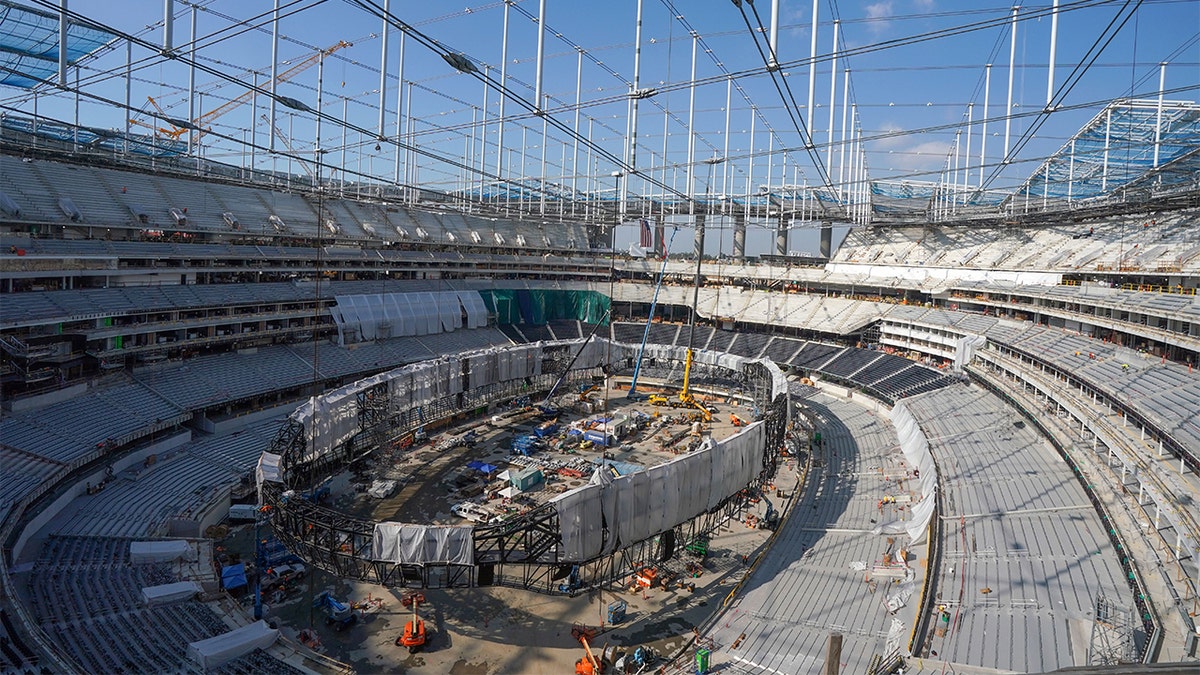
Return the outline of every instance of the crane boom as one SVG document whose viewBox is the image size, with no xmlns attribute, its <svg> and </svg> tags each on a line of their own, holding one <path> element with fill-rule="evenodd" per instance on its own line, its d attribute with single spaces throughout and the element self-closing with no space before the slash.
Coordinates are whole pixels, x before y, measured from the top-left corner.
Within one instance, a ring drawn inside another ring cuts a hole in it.
<svg viewBox="0 0 1200 675">
<path fill-rule="evenodd" d="M 340 41 L 327 49 L 321 50 L 303 59 L 267 82 L 264 86 L 269 88 L 272 83 L 276 84 L 286 81 L 314 65 L 324 56 L 328 56 L 345 47 L 353 46 L 345 41 Z M 197 117 L 193 122 L 199 127 L 205 127 L 224 114 L 249 101 L 256 91 L 249 87 L 246 92 Z"/>
<path fill-rule="evenodd" d="M 314 173 L 307 160 L 301 157 L 296 151 L 287 137 L 277 126 L 271 125 L 269 117 L 265 114 L 259 116 L 271 129 L 274 134 L 287 149 L 292 157 L 298 161 L 309 178 L 314 178 Z"/>
</svg>

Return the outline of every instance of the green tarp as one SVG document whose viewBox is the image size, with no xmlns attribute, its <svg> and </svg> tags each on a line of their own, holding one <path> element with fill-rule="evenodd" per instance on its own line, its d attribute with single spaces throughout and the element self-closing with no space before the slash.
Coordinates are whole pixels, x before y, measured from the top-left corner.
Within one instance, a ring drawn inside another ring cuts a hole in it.
<svg viewBox="0 0 1200 675">
<path fill-rule="evenodd" d="M 606 315 L 611 303 L 610 298 L 597 291 L 549 290 L 512 290 L 492 289 L 479 291 L 488 310 L 496 316 L 499 324 L 524 324 L 542 325 L 552 320 L 577 320 L 589 323 L 607 323 Z"/>
</svg>

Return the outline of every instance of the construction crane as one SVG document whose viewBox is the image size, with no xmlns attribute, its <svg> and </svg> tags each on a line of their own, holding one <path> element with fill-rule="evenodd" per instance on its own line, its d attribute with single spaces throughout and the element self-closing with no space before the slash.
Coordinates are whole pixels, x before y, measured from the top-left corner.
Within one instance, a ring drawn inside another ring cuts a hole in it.
<svg viewBox="0 0 1200 675">
<path fill-rule="evenodd" d="M 268 80 L 262 87 L 270 91 L 271 85 L 285 82 L 316 64 L 323 58 L 332 54 L 343 48 L 352 46 L 352 42 L 340 41 L 326 49 L 321 50 L 297 62 L 286 70 L 280 73 L 272 80 Z M 255 93 L 255 89 L 248 89 L 246 92 L 199 116 L 193 122 L 195 126 L 203 130 L 209 129 L 213 121 L 225 114 L 251 100 Z"/>
<path fill-rule="evenodd" d="M 259 116 L 271 129 L 271 130 L 289 152 L 290 156 L 298 161 L 306 174 L 312 180 L 315 176 L 314 172 L 308 161 L 301 157 L 294 148 L 288 138 L 278 127 L 271 124 L 270 118 L 265 114 Z"/>
<path fill-rule="evenodd" d="M 661 289 L 669 256 L 670 246 L 674 239 L 675 235 L 678 231 L 678 227 L 673 227 L 671 237 L 664 252 L 663 258 L 643 336 L 627 396 L 631 400 L 638 400 L 642 397 L 636 392 L 642 361 L 659 294 Z"/>
<path fill-rule="evenodd" d="M 159 114 L 159 118 L 171 125 L 171 128 L 162 127 L 158 127 L 148 122 L 132 118 L 128 120 L 131 124 L 144 127 L 175 140 L 184 134 L 189 130 L 187 123 L 169 117 L 165 111 L 152 96 L 147 96 L 147 100 Z"/>
<path fill-rule="evenodd" d="M 551 405 L 551 400 L 567 376 L 574 364 L 590 341 L 595 335 L 601 325 L 607 320 L 611 313 L 611 308 L 606 312 L 593 327 L 591 331 L 575 353 L 573 357 L 545 397 L 544 401 L 538 407 L 542 417 L 548 419 L 557 417 L 560 411 Z"/>
<path fill-rule="evenodd" d="M 190 130 L 195 130 L 202 134 L 211 128 L 211 123 L 223 115 L 251 100 L 256 90 L 250 87 L 244 93 L 197 117 L 190 122 L 171 118 L 153 97 L 147 96 L 148 101 L 158 113 L 160 118 L 172 126 L 168 128 L 160 128 L 138 119 L 129 119 L 130 123 L 154 130 L 175 140 Z M 268 80 L 262 87 L 269 90 L 272 85 L 287 81 L 316 64 L 324 57 L 332 54 L 341 49 L 353 45 L 345 41 L 340 41 L 327 49 L 321 50 L 297 62 L 286 70 L 280 73 L 272 80 Z"/>
</svg>

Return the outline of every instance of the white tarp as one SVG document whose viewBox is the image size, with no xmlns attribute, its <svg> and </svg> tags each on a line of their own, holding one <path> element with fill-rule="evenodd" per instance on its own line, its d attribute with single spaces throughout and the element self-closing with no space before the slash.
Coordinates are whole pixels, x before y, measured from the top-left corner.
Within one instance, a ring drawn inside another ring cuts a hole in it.
<svg viewBox="0 0 1200 675">
<path fill-rule="evenodd" d="M 599 556 L 603 549 L 603 514 L 601 504 L 602 490 L 601 486 L 588 484 L 562 494 L 552 500 L 558 514 L 562 536 L 562 553 L 565 560 L 576 561 L 588 560 Z"/>
<path fill-rule="evenodd" d="M 432 526 L 391 522 L 380 522 L 375 525 L 372 547 L 372 559 L 396 563 L 422 564 L 441 563 L 468 565 L 474 564 L 473 551 L 473 528 L 469 526 Z"/>
<path fill-rule="evenodd" d="M 206 670 L 215 668 L 229 661 L 240 657 L 256 649 L 267 649 L 278 639 L 279 631 L 268 626 L 265 621 L 260 620 L 256 622 L 217 636 L 188 644 L 187 655 Z"/>
<path fill-rule="evenodd" d="M 166 584 L 144 587 L 141 590 L 144 603 L 151 606 L 182 601 L 189 599 L 201 592 L 202 588 L 194 581 L 182 581 Z"/>
<path fill-rule="evenodd" d="M 653 536 L 716 506 L 723 499 L 748 485 L 761 470 L 765 438 L 765 424 L 757 421 L 721 443 L 707 441 L 701 449 L 660 465 L 608 480 L 605 472 L 597 472 L 590 484 L 566 493 L 553 500 L 562 530 L 564 558 L 573 561 L 587 560 Z"/>
<path fill-rule="evenodd" d="M 984 336 L 975 333 L 956 339 L 956 347 L 953 365 L 953 372 L 958 373 L 962 373 L 964 367 L 970 363 L 974 356 L 975 352 L 985 344 L 987 340 Z"/>
<path fill-rule="evenodd" d="M 164 540 L 160 541 L 136 541 L 130 543 L 130 564 L 140 564 L 170 562 L 178 560 L 190 560 L 194 557 L 189 543 L 184 540 Z"/>
<path fill-rule="evenodd" d="M 935 510 L 937 486 L 936 468 L 925 436 L 914 417 L 902 400 L 894 406 L 890 414 L 891 421 L 896 430 L 901 450 L 909 466 L 918 469 L 920 473 L 919 480 L 923 498 L 909 509 L 910 518 L 904 526 L 914 543 L 919 543 L 923 538 Z"/>
<path fill-rule="evenodd" d="M 282 474 L 280 464 L 281 456 L 270 452 L 263 452 L 259 459 L 256 469 L 256 483 L 259 489 L 258 492 L 260 496 L 259 506 L 261 506 L 262 485 L 266 482 L 282 482 Z"/>
</svg>

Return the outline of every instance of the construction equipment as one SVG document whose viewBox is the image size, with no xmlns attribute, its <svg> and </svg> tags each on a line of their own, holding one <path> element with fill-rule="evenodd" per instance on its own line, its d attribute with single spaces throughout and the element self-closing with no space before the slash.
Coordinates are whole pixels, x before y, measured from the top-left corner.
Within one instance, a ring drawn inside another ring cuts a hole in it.
<svg viewBox="0 0 1200 675">
<path fill-rule="evenodd" d="M 586 635 L 581 635 L 579 639 L 585 650 L 585 657 L 576 661 L 575 672 L 576 675 L 602 675 L 605 671 L 605 663 L 594 655 L 591 649 Z"/>
<path fill-rule="evenodd" d="M 313 608 L 321 610 L 326 614 L 325 625 L 332 625 L 335 631 L 339 632 L 356 623 L 358 619 L 358 613 L 350 605 L 337 601 L 329 591 L 324 591 L 313 600 Z"/>
<path fill-rule="evenodd" d="M 285 71 L 279 73 L 273 80 L 269 80 L 260 86 L 259 90 L 272 91 L 272 83 L 278 84 L 287 81 L 316 64 L 326 56 L 330 55 L 343 48 L 352 46 L 352 44 L 344 41 L 340 41 L 326 49 L 321 50 L 305 58 L 298 61 Z M 199 116 L 193 122 L 195 126 L 204 130 L 208 130 L 216 119 L 251 100 L 256 90 L 248 87 L 246 92 Z"/>
<path fill-rule="evenodd" d="M 600 326 L 606 322 L 611 313 L 611 309 L 609 309 L 592 328 L 592 330 L 576 352 L 546 396 L 542 404 L 537 407 L 545 419 L 556 418 L 560 415 L 560 411 L 549 404 L 554 395 L 565 379 L 570 370 L 590 341 L 594 337 Z"/>
<path fill-rule="evenodd" d="M 682 387 L 679 393 L 678 398 L 681 405 L 693 407 L 699 411 L 704 422 L 711 422 L 712 417 L 708 407 L 696 398 L 690 391 L 690 375 L 693 362 L 693 351 L 690 345 L 686 351 L 684 375 Z"/>
<path fill-rule="evenodd" d="M 314 169 L 310 166 L 310 161 L 300 156 L 294 148 L 285 134 L 276 126 L 271 124 L 270 119 L 265 113 L 259 116 L 271 129 L 274 134 L 288 151 L 291 158 L 298 161 L 306 175 L 311 179 L 315 177 Z"/>
<path fill-rule="evenodd" d="M 424 595 L 420 593 L 413 593 L 402 598 L 402 604 L 411 605 L 413 612 L 412 619 L 405 624 L 404 631 L 396 640 L 395 645 L 406 647 L 410 653 L 416 653 L 425 645 L 427 639 L 425 622 L 419 618 L 418 609 L 420 603 L 424 601 Z"/>
<path fill-rule="evenodd" d="M 731 424 L 735 427 L 741 427 L 746 425 L 746 422 L 736 414 L 731 412 L 729 415 L 729 420 Z"/>
<path fill-rule="evenodd" d="M 660 406 L 666 406 L 670 404 L 670 402 L 668 398 L 659 394 L 654 394 L 649 397 L 648 401 L 651 405 Z"/>
<path fill-rule="evenodd" d="M 643 357 L 655 311 L 658 297 L 662 286 L 669 257 L 670 246 L 674 239 L 675 235 L 678 231 L 678 227 L 673 227 L 671 237 L 664 252 L 663 258 L 649 312 L 633 374 L 627 396 L 631 400 L 638 400 L 642 397 L 636 391 Z"/>
</svg>

